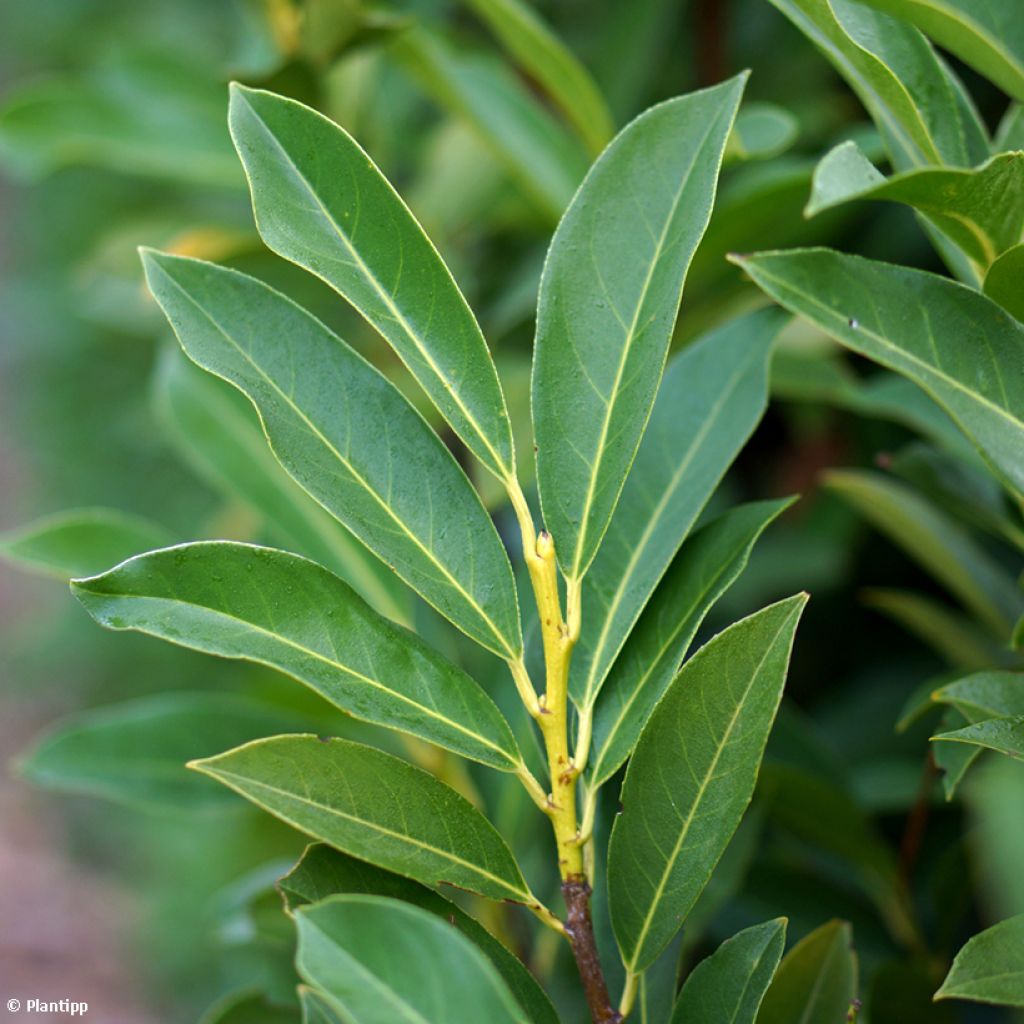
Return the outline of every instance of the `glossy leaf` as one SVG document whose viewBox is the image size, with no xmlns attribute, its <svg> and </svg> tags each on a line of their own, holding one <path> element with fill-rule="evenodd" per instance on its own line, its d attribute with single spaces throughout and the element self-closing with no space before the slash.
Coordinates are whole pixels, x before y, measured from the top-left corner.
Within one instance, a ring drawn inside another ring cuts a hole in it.
<svg viewBox="0 0 1024 1024">
<path fill-rule="evenodd" d="M 872 588 L 862 592 L 861 599 L 864 604 L 891 618 L 939 654 L 954 668 L 961 671 L 974 671 L 986 668 L 999 660 L 999 648 L 989 632 L 977 624 L 973 618 L 958 612 L 946 604 L 917 593 L 889 588 Z"/>
<path fill-rule="evenodd" d="M 160 360 L 156 384 L 157 407 L 165 424 L 187 462 L 214 488 L 242 502 L 263 519 L 267 535 L 276 543 L 318 561 L 350 583 L 377 611 L 408 626 L 411 617 L 410 596 L 391 571 L 289 477 L 271 452 L 252 404 L 235 388 L 193 364 L 179 351 L 168 347 Z M 120 560 L 111 560 L 77 576 L 96 574 Z M 166 544 L 151 544 L 137 547 L 132 554 Z"/>
<path fill-rule="evenodd" d="M 238 696 L 175 692 L 137 698 L 109 706 L 87 710 L 57 723 L 36 742 L 19 764 L 20 772 L 34 783 L 55 790 L 108 799 L 137 808 L 180 811 L 222 811 L 236 800 L 231 794 L 186 770 L 186 762 L 198 757 L 209 756 L 231 746 L 274 733 L 284 725 L 301 726 L 301 721 L 270 705 Z"/>
<path fill-rule="evenodd" d="M 940 581 L 999 637 L 1008 635 L 1018 615 L 1024 612 L 1024 596 L 1008 573 L 954 521 L 900 483 L 874 472 L 851 470 L 832 470 L 823 477 L 826 487 L 846 501 Z"/>
<path fill-rule="evenodd" d="M 472 805 L 443 782 L 391 755 L 351 741 L 296 735 L 257 741 L 190 765 L 234 790 L 297 829 L 351 855 L 429 885 L 447 884 L 473 891 L 493 899 L 535 903 L 504 840 Z"/>
<path fill-rule="evenodd" d="M 973 744 L 950 743 L 941 743 L 931 747 L 931 754 L 941 775 L 942 787 L 947 801 L 952 801 L 967 772 L 982 753 L 982 748 Z M 956 708 L 947 708 L 938 726 L 943 730 L 952 731 L 968 724 L 970 720 Z"/>
<path fill-rule="evenodd" d="M 751 798 L 764 748 L 780 700 L 794 634 L 806 597 L 799 594 L 740 621 L 707 643 L 684 667 L 651 716 L 631 760 L 622 789 L 622 812 L 615 821 L 609 848 L 608 876 L 612 924 L 627 969 L 635 973 L 649 965 L 680 927 L 733 834 Z"/>
<path fill-rule="evenodd" d="M 947 451 L 918 441 L 902 448 L 891 460 L 888 469 L 958 521 L 985 531 L 995 538 L 1008 542 L 1024 552 L 1024 523 L 1013 509 L 1005 491 L 983 463 L 974 458 L 973 450 L 969 455 Z"/>
<path fill-rule="evenodd" d="M 649 602 L 616 661 L 596 703 L 588 785 L 595 788 L 610 779 L 630 754 L 651 712 L 676 673 L 705 615 L 745 568 L 752 548 L 762 531 L 790 504 L 787 500 L 746 504 L 726 513 L 699 529 L 683 546 Z"/>
<path fill-rule="evenodd" d="M 340 895 L 296 911 L 298 936 L 297 971 L 306 981 L 325 994 L 351 1024 L 457 1024 L 483 1020 L 497 1024 L 525 1024 L 527 1018 L 490 962 L 451 924 L 419 908 L 379 896 Z"/>
<path fill-rule="evenodd" d="M 603 149 L 614 133 L 611 115 L 597 85 L 586 69 L 526 0 L 466 0 L 467 4 L 484 20 L 526 72 L 539 83 L 557 104 L 595 155 Z"/>
<path fill-rule="evenodd" d="M 1024 100 L 1024 23 L 1013 0 L 865 0 L 869 4 L 913 23 L 936 42 L 995 83 L 1004 91 L 1019 100 Z"/>
<path fill-rule="evenodd" d="M 725 1021 L 735 1024 L 754 1024 L 758 1009 L 781 958 L 785 944 L 786 919 L 779 918 L 745 929 L 726 941 L 710 956 L 697 965 L 687 979 L 674 1008 L 671 1024 L 720 1024 Z"/>
<path fill-rule="evenodd" d="M 852 947 L 852 933 L 849 923 L 833 920 L 802 939 L 785 956 L 767 992 L 757 1017 L 757 1024 L 840 1024 L 847 1024 L 849 1012 L 857 993 L 857 962 Z"/>
<path fill-rule="evenodd" d="M 0 535 L 0 558 L 26 570 L 66 580 L 74 577 L 99 572 L 143 550 L 166 545 L 172 541 L 170 534 L 160 525 L 116 509 L 88 508 L 56 513 Z"/>
<path fill-rule="evenodd" d="M 969 814 L 971 865 L 985 901 L 1011 915 L 1024 913 L 1024 876 L 1019 865 L 1024 862 L 1024 817 L 1007 813 L 1007 808 L 1021 807 L 1024 800 L 1024 775 L 1019 764 L 1005 758 L 989 758 L 973 773 L 964 795 Z"/>
<path fill-rule="evenodd" d="M 726 160 L 760 160 L 779 155 L 791 146 L 799 134 L 799 121 L 788 110 L 773 103 L 754 102 L 742 105 L 737 117 L 726 149 Z"/>
<path fill-rule="evenodd" d="M 293 911 L 302 905 L 318 902 L 338 893 L 365 894 L 388 897 L 412 904 L 449 922 L 484 952 L 494 965 L 518 1003 L 525 1010 L 533 1024 L 558 1024 L 558 1017 L 547 996 L 521 961 L 471 916 L 440 894 L 417 883 L 349 857 L 322 844 L 314 844 L 307 849 L 298 863 L 278 884 L 289 910 Z"/>
<path fill-rule="evenodd" d="M 1024 759 L 1024 714 L 1015 717 L 993 718 L 973 723 L 958 729 L 939 733 L 931 737 L 932 741 L 963 743 L 990 749 L 1017 759 Z"/>
<path fill-rule="evenodd" d="M 324 994 L 301 984 L 298 988 L 299 997 L 303 1015 L 302 1020 L 303 1024 L 348 1024 Z"/>
<path fill-rule="evenodd" d="M 461 51 L 436 33 L 421 26 L 403 33 L 391 51 L 433 99 L 472 129 L 540 215 L 548 222 L 555 222 L 567 205 L 586 170 L 587 159 L 583 147 L 510 70 L 505 62 L 481 53 Z"/>
<path fill-rule="evenodd" d="M 387 340 L 458 435 L 488 468 L 503 479 L 514 472 L 513 441 L 498 376 L 477 322 L 442 259 L 398 194 L 353 138 L 321 114 L 295 101 L 235 84 L 231 89 L 230 122 L 232 136 L 248 176 L 258 230 L 270 249 L 321 277 L 346 298 Z"/>
<path fill-rule="evenodd" d="M 35 177 L 65 166 L 83 165 L 192 186 L 240 188 L 244 185 L 223 124 L 222 84 L 207 63 L 174 47 L 140 49 L 122 45 L 83 72 L 73 75 L 56 75 L 21 83 L 5 95 L 0 114 L 0 160 L 24 176 Z"/>
<path fill-rule="evenodd" d="M 540 286 L 533 378 L 533 413 L 537 447 L 537 476 L 546 526 L 554 538 L 560 563 L 570 580 L 580 579 L 592 562 L 613 513 L 654 403 L 689 263 L 710 218 L 722 156 L 746 78 L 744 74 L 719 86 L 671 100 L 650 109 L 625 128 L 594 164 L 557 229 L 549 251 Z"/>
<path fill-rule="evenodd" d="M 1024 1007 L 1024 914 L 1000 922 L 970 939 L 957 954 L 950 970 L 935 998 L 940 999 L 959 999 L 1001 1005 Z"/>
<path fill-rule="evenodd" d="M 268 1002 L 263 996 L 256 993 L 245 993 L 238 995 L 232 995 L 214 1005 L 200 1019 L 198 1024 L 298 1024 L 298 1015 L 294 1009 L 275 1005 Z"/>
<path fill-rule="evenodd" d="M 396 389 L 339 338 L 293 302 L 252 278 L 211 264 L 146 251 L 144 255 L 148 284 L 169 317 L 185 350 L 194 361 L 243 390 L 257 408 L 274 452 L 292 477 L 438 609 L 478 642 L 507 658 L 522 650 L 517 602 L 509 561 L 491 521 L 454 457 Z"/>
<path fill-rule="evenodd" d="M 761 418 L 767 401 L 767 366 L 770 346 L 784 319 L 777 310 L 762 310 L 733 321 L 683 350 L 668 365 L 649 422 L 610 525 L 584 584 L 581 610 L 586 626 L 574 652 L 569 691 L 579 707 L 591 707 L 614 661 L 641 612 L 712 493 Z"/>
<path fill-rule="evenodd" d="M 993 151 L 997 152 L 1024 149 L 1024 103 L 1012 103 L 1005 112 L 998 126 L 993 142 Z"/>
<path fill-rule="evenodd" d="M 983 283 L 984 293 L 994 301 L 998 303 L 1012 316 L 1020 322 L 1024 322 L 1024 243 L 1005 250 L 989 268 Z"/>
<path fill-rule="evenodd" d="M 886 178 L 879 173 L 853 142 L 846 142 L 829 152 L 815 170 L 811 197 L 805 212 L 809 216 L 853 200 L 885 200 L 905 204 L 923 213 L 969 257 L 982 279 L 992 263 L 1006 250 L 1020 243 L 1024 234 L 1024 152 L 999 154 L 975 169 L 945 168 L 920 168 Z"/>
<path fill-rule="evenodd" d="M 414 635 L 377 614 L 342 580 L 314 562 L 282 551 L 229 542 L 207 542 L 179 546 L 139 556 L 102 575 L 74 582 L 73 591 L 92 616 L 106 627 L 144 632 L 203 652 L 265 664 L 291 675 L 354 717 L 403 731 L 502 770 L 514 771 L 522 762 L 513 734 L 495 704 L 473 680 Z"/>
<path fill-rule="evenodd" d="M 989 157 L 986 133 L 962 86 L 935 53 L 923 35 L 911 25 L 870 8 L 855 0 L 771 0 L 827 57 L 859 97 L 882 134 L 897 171 L 924 165 L 972 166 Z"/>
<path fill-rule="evenodd" d="M 990 300 L 971 289 L 932 274 L 819 249 L 807 249 L 734 258 L 759 286 L 780 304 L 811 321 L 847 347 L 911 378 L 949 413 L 1003 479 L 1019 493 L 1024 493 L 1024 461 L 1019 457 L 1024 443 L 1024 375 L 1009 372 L 1024 359 L 1024 327 Z"/>
<path fill-rule="evenodd" d="M 1003 717 L 1024 715 L 1024 673 L 1005 671 L 989 671 L 975 673 L 941 687 L 933 693 L 933 700 L 955 706 L 970 719 Z"/>
</svg>

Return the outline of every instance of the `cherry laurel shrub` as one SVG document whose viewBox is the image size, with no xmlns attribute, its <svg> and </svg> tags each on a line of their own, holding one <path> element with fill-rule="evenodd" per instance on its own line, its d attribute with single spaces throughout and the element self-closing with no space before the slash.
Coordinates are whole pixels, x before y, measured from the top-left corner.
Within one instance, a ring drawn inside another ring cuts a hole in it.
<svg viewBox="0 0 1024 1024">
<path fill-rule="evenodd" d="M 476 318 L 428 236 L 356 140 L 314 110 L 269 92 L 233 86 L 229 126 L 251 190 L 257 228 L 269 249 L 320 278 L 378 331 L 421 388 L 420 409 L 324 323 L 256 278 L 206 262 L 145 249 L 145 277 L 190 360 L 234 386 L 257 410 L 271 453 L 311 502 L 278 501 L 274 528 L 304 553 L 223 541 L 174 545 L 141 521 L 50 523 L 45 542 L 66 566 L 84 531 L 113 570 L 73 581 L 74 593 L 99 623 L 280 670 L 368 728 L 357 740 L 311 734 L 304 720 L 209 694 L 157 717 L 159 727 L 221 735 L 224 751 L 190 765 L 316 841 L 278 884 L 296 937 L 303 1021 L 557 1022 L 553 1000 L 605 1023 L 632 1016 L 660 1024 L 840 1024 L 859 1015 L 851 926 L 835 920 L 810 933 L 784 956 L 784 918 L 743 928 L 677 983 L 680 931 L 700 919 L 710 880 L 749 804 L 780 699 L 804 594 L 775 603 L 725 629 L 688 656 L 704 617 L 740 574 L 757 539 L 788 502 L 758 501 L 709 515 L 705 507 L 765 410 L 769 355 L 786 315 L 768 307 L 729 320 L 666 361 L 687 270 L 710 220 L 721 165 L 737 147 L 736 115 L 746 76 L 653 107 L 622 130 L 596 160 L 558 225 L 542 272 L 533 360 L 532 419 L 538 505 L 531 506 L 528 447 L 517 454 L 502 384 Z M 993 139 L 928 35 L 1018 101 L 1024 99 L 1024 48 L 1010 4 L 905 0 L 771 0 L 843 75 L 877 125 L 889 177 L 852 141 L 836 146 L 815 169 L 807 216 L 856 202 L 887 200 L 911 207 L 952 276 L 925 273 L 818 248 L 732 257 L 769 299 L 885 371 L 890 407 L 929 440 L 893 460 L 892 473 L 832 471 L 824 484 L 892 539 L 960 600 L 972 621 L 953 620 L 917 594 L 879 592 L 878 605 L 950 655 L 951 674 L 925 684 L 903 721 L 941 714 L 931 757 L 951 797 L 982 751 L 1024 755 L 1021 587 L 967 532 L 978 529 L 1021 552 L 1020 504 L 1024 485 L 1024 153 L 1024 118 L 1014 102 Z M 929 966 L 935 998 L 1024 1006 L 1024 917 L 1010 917 L 967 942 L 944 980 Z M 891 930 L 908 951 L 927 949 L 906 883 L 867 853 Z M 89 758 L 106 740 L 143 745 L 157 734 L 123 715 L 93 721 Z M 571 954 L 579 984 L 547 994 L 511 946 L 534 966 Z M 543 848 L 523 849 L 528 816 L 551 827 Z M 480 649 L 456 664 L 451 625 Z M 818 399 L 851 404 L 851 384 L 831 395 L 810 375 Z M 295 1016 L 242 1001 L 232 1013 Z M 184 392 L 201 403 L 203 372 Z M 28 537 L 19 554 L 46 560 Z M 155 783 L 172 804 L 178 783 Z M 848 821 L 838 844 L 857 845 Z"/>
<path fill-rule="evenodd" d="M 343 525 L 351 554 L 348 579 L 287 551 L 229 542 L 190 543 L 152 551 L 72 586 L 81 603 L 104 625 L 149 633 L 209 653 L 263 663 L 288 673 L 355 718 L 392 729 L 499 773 L 549 819 L 553 838 L 545 868 L 529 883 L 504 838 L 463 792 L 401 757 L 352 740 L 304 734 L 271 735 L 191 765 L 317 840 L 283 884 L 298 934 L 297 963 L 310 1020 L 554 1021 L 550 1000 L 520 963 L 450 899 L 456 891 L 515 905 L 571 948 L 592 1020 L 612 1022 L 630 1013 L 649 968 L 669 946 L 706 884 L 751 799 L 762 754 L 778 707 L 804 594 L 771 605 L 720 633 L 677 671 L 706 612 L 743 567 L 753 542 L 786 502 L 761 502 L 728 511 L 686 536 L 765 407 L 767 350 L 782 321 L 771 309 L 740 317 L 665 364 L 687 268 L 710 218 L 719 171 L 747 76 L 660 104 L 627 125 L 595 162 L 558 226 L 548 253 L 539 293 L 532 398 L 541 530 L 521 486 L 502 386 L 476 319 L 438 253 L 405 204 L 355 140 L 316 111 L 268 92 L 233 86 L 229 125 L 250 184 L 257 226 L 267 246 L 333 286 L 385 338 L 470 455 L 501 483 L 514 514 L 527 591 L 518 585 L 509 553 L 461 465 L 407 398 L 338 336 L 286 296 L 245 274 L 194 259 L 144 250 L 145 278 L 190 359 L 243 391 L 257 409 L 271 448 L 288 473 Z M 782 953 L 786 922 L 780 919 L 741 932 L 691 978 L 681 1005 L 719 1003 L 751 1021 Z M 517 731 L 491 695 L 410 627 L 404 585 L 499 660 L 531 726 Z M 592 926 L 591 895 L 597 874 L 607 877 L 609 910 L 625 978 L 620 999 L 609 994 Z M 603 792 L 629 759 L 613 828 L 599 828 Z"/>
</svg>

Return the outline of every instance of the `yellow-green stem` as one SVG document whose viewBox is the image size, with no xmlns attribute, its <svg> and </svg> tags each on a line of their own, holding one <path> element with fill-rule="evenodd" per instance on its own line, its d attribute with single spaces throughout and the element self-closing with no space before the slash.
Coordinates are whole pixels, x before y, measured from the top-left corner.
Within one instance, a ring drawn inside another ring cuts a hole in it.
<svg viewBox="0 0 1024 1024">
<path fill-rule="evenodd" d="M 627 972 L 619 1007 L 619 1013 L 623 1019 L 627 1017 L 631 1011 L 634 1005 L 638 990 L 640 975 L 631 972 Z"/>
</svg>

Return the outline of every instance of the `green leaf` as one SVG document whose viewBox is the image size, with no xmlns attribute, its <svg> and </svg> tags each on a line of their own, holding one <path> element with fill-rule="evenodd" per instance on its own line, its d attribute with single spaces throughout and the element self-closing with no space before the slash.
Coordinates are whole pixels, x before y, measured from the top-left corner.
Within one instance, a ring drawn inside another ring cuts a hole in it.
<svg viewBox="0 0 1024 1024">
<path fill-rule="evenodd" d="M 649 965 L 677 931 L 702 890 L 750 801 L 764 748 L 781 696 L 794 633 L 807 596 L 799 594 L 750 616 L 716 636 L 687 663 L 652 714 L 629 765 L 622 791 L 622 812 L 616 820 L 610 840 L 608 870 L 610 908 L 614 930 L 627 970 L 636 973 Z"/>
<path fill-rule="evenodd" d="M 284 724 L 301 725 L 300 721 L 268 704 L 237 696 L 176 692 L 138 698 L 106 707 L 94 708 L 60 721 L 39 740 L 19 763 L 19 772 L 38 785 L 61 791 L 99 797 L 140 809 L 183 811 L 221 811 L 236 801 L 230 794 L 185 769 L 186 762 L 274 732 Z"/>
<path fill-rule="evenodd" d="M 503 61 L 482 53 L 462 52 L 438 34 L 420 26 L 403 33 L 391 51 L 435 101 L 471 128 L 545 220 L 555 223 L 569 203 L 586 170 L 587 160 L 583 148 Z"/>
<path fill-rule="evenodd" d="M 235 388 L 195 365 L 176 348 L 165 348 L 156 375 L 156 401 L 160 416 L 184 458 L 204 480 L 230 498 L 241 501 L 263 519 L 266 534 L 275 543 L 320 562 L 349 582 L 377 611 L 408 626 L 411 619 L 410 596 L 391 571 L 289 477 L 271 452 L 252 404 Z M 78 576 L 92 575 L 115 564 L 110 561 Z M 166 546 L 151 544 L 147 548 Z"/>
<path fill-rule="evenodd" d="M 689 263 L 709 220 L 724 148 L 746 79 L 745 74 L 713 88 L 671 100 L 648 110 L 623 130 L 592 167 L 554 235 L 541 279 L 534 360 L 533 411 L 537 447 L 537 477 L 546 526 L 553 536 L 561 566 L 570 581 L 580 580 L 593 560 L 616 505 L 654 403 Z"/>
<path fill-rule="evenodd" d="M 992 537 L 1008 542 L 1024 552 L 1024 524 L 1014 511 L 1005 491 L 972 450 L 967 454 L 950 452 L 919 442 L 912 442 L 894 455 L 887 468 L 960 522 L 988 532 Z"/>
<path fill-rule="evenodd" d="M 991 1004 L 1024 1007 L 1024 914 L 1003 921 L 972 937 L 957 954 L 952 967 L 934 999 L 960 999 Z"/>
<path fill-rule="evenodd" d="M 654 590 L 712 493 L 763 415 L 767 399 L 767 365 L 770 346 L 785 318 L 769 308 L 735 320 L 685 349 L 669 362 L 646 430 L 601 547 L 587 575 L 582 595 L 582 615 L 586 625 L 573 656 L 569 692 L 578 706 L 591 708 L 615 659 Z"/>
<path fill-rule="evenodd" d="M 74 577 L 99 572 L 143 550 L 172 543 L 172 536 L 160 525 L 116 509 L 100 508 L 87 508 L 59 512 L 0 535 L 0 557 L 25 570 L 66 580 Z"/>
<path fill-rule="evenodd" d="M 257 741 L 189 765 L 228 786 L 290 825 L 342 851 L 428 885 L 450 884 L 498 900 L 536 904 L 507 845 L 487 819 L 459 794 L 430 775 L 389 754 L 347 740 L 295 735 Z"/>
<path fill-rule="evenodd" d="M 942 47 L 948 50 L 1018 100 L 1024 100 L 1024 23 L 1015 0 L 874 0 L 865 0 L 871 5 L 913 23 Z"/>
<path fill-rule="evenodd" d="M 756 1020 L 760 1024 L 845 1024 L 857 990 L 857 960 L 852 948 L 851 925 L 834 919 L 802 939 L 785 956 L 766 994 Z"/>
<path fill-rule="evenodd" d="M 953 705 L 972 721 L 981 718 L 1017 716 L 1024 715 L 1024 673 L 1005 671 L 987 671 L 972 674 L 945 685 L 935 691 L 931 697 L 938 702 Z"/>
<path fill-rule="evenodd" d="M 932 741 L 952 742 L 969 744 L 993 750 L 1016 759 L 1024 759 L 1024 714 L 1013 717 L 993 718 L 971 724 L 955 730 L 939 733 L 931 737 Z"/>
<path fill-rule="evenodd" d="M 325 996 L 315 990 L 303 985 L 298 985 L 298 992 L 303 1015 L 302 1020 L 304 1024 L 348 1024 L 334 1008 Z"/>
<path fill-rule="evenodd" d="M 670 1024 L 720 1024 L 727 1021 L 731 1024 L 754 1024 L 759 1007 L 783 953 L 787 923 L 785 918 L 778 918 L 742 931 L 726 941 L 710 956 L 699 964 L 688 977 L 676 1003 Z"/>
<path fill-rule="evenodd" d="M 1008 915 L 1024 913 L 1024 874 L 1019 869 L 1024 860 L 1024 816 L 1007 812 L 1007 808 L 1016 808 L 1024 805 L 1024 775 L 1019 764 L 1005 758 L 989 758 L 973 773 L 964 795 L 969 812 L 971 870 L 986 905 L 997 906 Z"/>
<path fill-rule="evenodd" d="M 817 248 L 733 258 L 764 291 L 792 312 L 805 317 L 847 347 L 912 379 L 949 413 L 1002 478 L 1019 493 L 1024 493 L 1024 461 L 1019 457 L 1024 444 L 1024 375 L 1008 372 L 1024 360 L 1024 327 L 990 300 L 975 291 L 936 275 Z"/>
<path fill-rule="evenodd" d="M 964 779 L 967 772 L 981 754 L 982 749 L 976 745 L 955 743 L 935 745 L 932 749 L 932 756 L 941 774 L 942 784 L 946 800 L 952 801 L 960 784 Z M 969 722 L 968 718 L 954 708 L 948 708 L 942 717 L 940 727 L 949 731 L 962 727 Z"/>
<path fill-rule="evenodd" d="M 342 580 L 314 562 L 282 551 L 232 542 L 206 542 L 178 546 L 132 558 L 107 574 L 73 582 L 73 591 L 95 620 L 110 628 L 137 630 L 202 652 L 265 664 L 294 677 L 355 718 L 407 732 L 503 771 L 516 771 L 523 762 L 511 730 L 497 707 L 476 682 L 412 633 L 379 616 Z"/>
<path fill-rule="evenodd" d="M 1012 316 L 1018 321 L 1024 322 L 1024 258 L 1024 243 L 1005 250 L 989 268 L 983 283 L 983 291 L 989 298 L 998 303 Z"/>
<path fill-rule="evenodd" d="M 853 142 L 846 142 L 830 151 L 815 169 L 811 197 L 805 212 L 808 217 L 851 200 L 884 200 L 902 203 L 921 212 L 966 254 L 975 266 L 979 278 L 983 278 L 992 263 L 1008 249 L 1020 243 L 1024 234 L 1024 152 L 998 154 L 975 169 L 945 168 L 918 168 L 885 179 L 874 167 Z"/>
<path fill-rule="evenodd" d="M 993 140 L 993 152 L 1024 149 L 1024 103 L 1014 103 L 1009 106 L 1000 122 Z"/>
<path fill-rule="evenodd" d="M 880 130 L 897 171 L 927 164 L 973 166 L 990 155 L 985 131 L 962 86 L 935 53 L 925 37 L 912 26 L 863 5 L 855 0 L 771 0 L 827 57 L 859 97 Z"/>
<path fill-rule="evenodd" d="M 233 139 L 248 176 L 258 230 L 269 248 L 320 277 L 347 299 L 388 341 L 453 429 L 485 466 L 502 479 L 514 474 L 513 441 L 501 386 L 479 326 L 447 267 L 415 218 L 371 159 L 342 128 L 297 101 L 233 84 L 229 120 Z"/>
<path fill-rule="evenodd" d="M 509 561 L 492 522 L 451 453 L 401 395 L 383 376 L 322 324 L 284 296 L 250 277 L 212 264 L 146 251 L 143 255 L 149 285 L 170 320 L 186 352 L 195 362 L 241 389 L 255 404 L 276 456 L 291 476 L 433 605 L 480 644 L 507 658 L 517 657 L 522 646 L 515 588 Z"/>
<path fill-rule="evenodd" d="M 203 1014 L 198 1024 L 297 1024 L 299 1018 L 295 1010 L 271 1004 L 261 994 L 250 992 L 238 994 L 233 994 L 218 1002 Z"/>
<path fill-rule="evenodd" d="M 773 103 L 761 102 L 743 104 L 736 118 L 726 151 L 726 160 L 761 160 L 776 156 L 788 149 L 799 135 L 799 121 L 788 110 Z"/>
<path fill-rule="evenodd" d="M 290 912 L 305 904 L 318 902 L 336 893 L 356 893 L 388 897 L 412 904 L 450 922 L 488 956 L 518 1002 L 526 1011 L 533 1024 L 558 1024 L 558 1017 L 547 996 L 522 962 L 470 915 L 440 894 L 419 884 L 349 857 L 322 844 L 315 844 L 307 848 L 299 862 L 278 884 Z"/>
<path fill-rule="evenodd" d="M 182 54 L 181 48 L 164 46 L 144 49 L 120 47 L 119 52 L 81 73 L 25 81 L 6 94 L 0 114 L 0 161 L 24 176 L 36 177 L 65 166 L 86 165 L 110 171 L 196 186 L 239 188 L 244 184 L 224 129 L 222 83 L 206 62 Z"/>
<path fill-rule="evenodd" d="M 467 4 L 484 20 L 525 72 L 538 82 L 558 105 L 594 155 L 598 154 L 610 139 L 614 131 L 611 115 L 598 87 L 587 70 L 530 5 L 522 0 L 466 0 Z"/>
<path fill-rule="evenodd" d="M 958 524 L 904 485 L 875 472 L 854 470 L 832 470 L 823 476 L 823 485 L 847 502 L 942 583 L 998 637 L 1008 637 L 1014 622 L 1024 609 L 1024 596 L 1011 576 Z"/>
<path fill-rule="evenodd" d="M 733 509 L 705 525 L 686 542 L 666 573 L 617 659 L 596 703 L 594 715 L 594 742 L 587 785 L 595 789 L 611 778 L 630 754 L 650 714 L 677 671 L 705 615 L 745 568 L 754 544 L 765 528 L 791 503 L 787 500 L 753 503 Z"/>
<path fill-rule="evenodd" d="M 943 604 L 917 593 L 889 588 L 871 588 L 862 593 L 861 599 L 864 604 L 891 618 L 939 654 L 954 668 L 961 671 L 976 671 L 990 666 L 999 658 L 999 649 L 988 631 L 983 629 L 972 619 Z"/>
<path fill-rule="evenodd" d="M 495 1024 L 525 1024 L 527 1018 L 492 965 L 455 927 L 433 914 L 395 900 L 368 895 L 340 895 L 295 912 L 299 943 L 296 964 L 300 976 L 327 996 L 328 1003 L 354 1024 L 458 1024 L 485 1021 Z"/>
</svg>

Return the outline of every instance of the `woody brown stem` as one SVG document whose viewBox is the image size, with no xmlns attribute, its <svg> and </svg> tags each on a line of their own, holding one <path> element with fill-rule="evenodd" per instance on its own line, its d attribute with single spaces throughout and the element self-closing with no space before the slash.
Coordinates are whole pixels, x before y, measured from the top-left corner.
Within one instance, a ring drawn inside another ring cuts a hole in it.
<svg viewBox="0 0 1024 1024">
<path fill-rule="evenodd" d="M 590 908 L 591 888 L 583 876 L 574 876 L 562 881 L 562 891 L 567 909 L 566 930 L 577 965 L 593 1024 L 619 1024 L 624 1018 L 612 1005 L 601 966 L 593 930 Z"/>
</svg>

